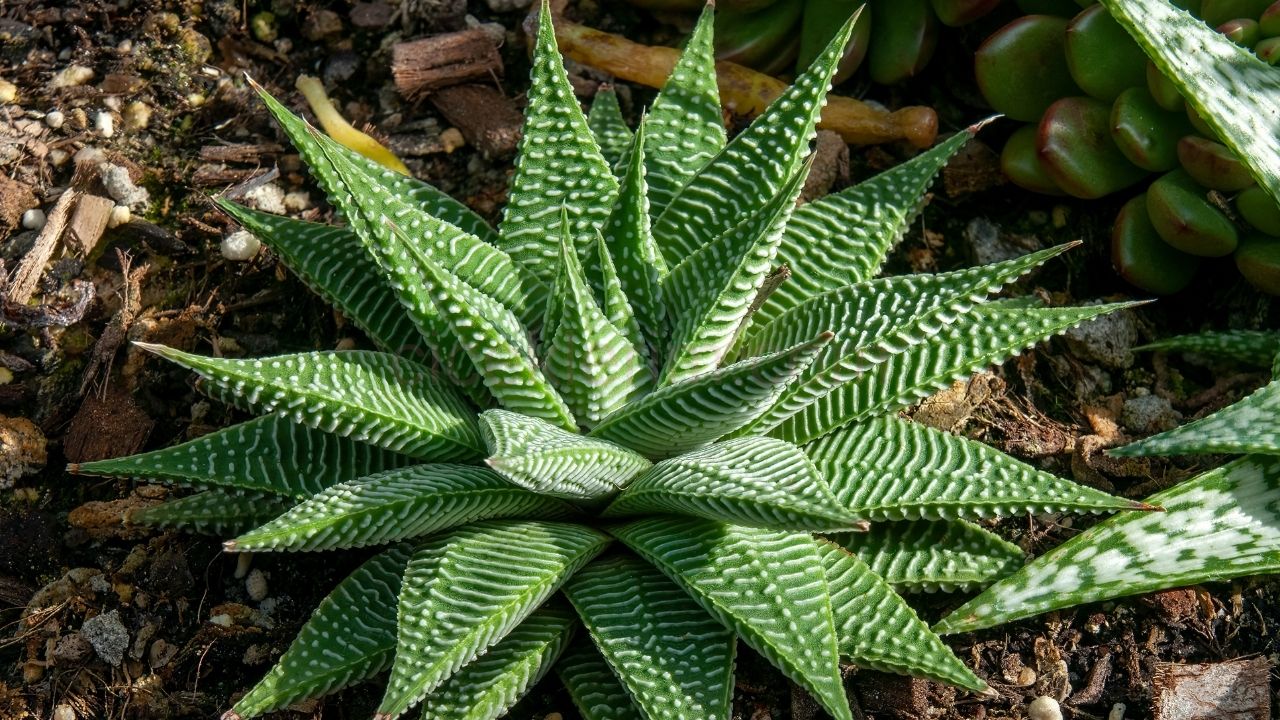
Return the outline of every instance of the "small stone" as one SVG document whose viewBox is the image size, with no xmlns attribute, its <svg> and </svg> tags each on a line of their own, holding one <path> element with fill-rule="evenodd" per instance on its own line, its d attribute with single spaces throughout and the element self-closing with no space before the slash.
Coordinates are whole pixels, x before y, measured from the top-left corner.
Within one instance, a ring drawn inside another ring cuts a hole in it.
<svg viewBox="0 0 1280 720">
<path fill-rule="evenodd" d="M 290 212 L 301 212 L 311 208 L 313 204 L 309 193 L 305 191 L 296 191 L 287 193 L 284 197 L 283 201 L 285 209 Z"/>
<path fill-rule="evenodd" d="M 254 14 L 250 21 L 250 28 L 253 35 L 257 40 L 266 43 L 270 43 L 277 39 L 278 35 L 278 24 L 275 15 L 268 11 L 265 11 Z"/>
<path fill-rule="evenodd" d="M 259 251 L 261 243 L 251 232 L 240 230 L 230 234 L 223 238 L 220 249 L 224 258 L 231 261 L 247 261 L 252 259 Z"/>
<path fill-rule="evenodd" d="M 17 98 L 17 89 L 16 85 L 9 81 L 0 79 L 0 104 L 11 103 L 15 102 Z"/>
<path fill-rule="evenodd" d="M 92 69 L 78 65 L 70 65 L 53 76 L 51 84 L 53 88 L 64 88 L 81 86 L 91 81 L 94 77 L 94 72 Z"/>
<path fill-rule="evenodd" d="M 111 138 L 115 135 L 114 119 L 110 112 L 102 111 L 95 115 L 94 122 L 95 129 L 103 138 Z"/>
<path fill-rule="evenodd" d="M 285 195 L 282 189 L 274 183 L 267 183 L 256 187 L 245 193 L 243 198 L 246 204 L 255 209 L 265 212 L 278 215 L 286 214 L 287 210 L 284 200 Z"/>
<path fill-rule="evenodd" d="M 234 622 L 230 614 L 223 613 L 213 615 L 209 618 L 209 622 L 214 625 L 221 627 L 231 627 Z"/>
<path fill-rule="evenodd" d="M 52 110 L 46 114 L 44 120 L 46 125 L 52 129 L 58 129 L 62 127 L 65 122 L 65 114 L 58 110 Z"/>
<path fill-rule="evenodd" d="M 123 111 L 123 119 L 125 128 L 134 131 L 139 131 L 147 128 L 152 114 L 152 109 L 145 103 L 141 101 L 134 101 L 125 107 Z"/>
<path fill-rule="evenodd" d="M 122 622 L 117 609 L 110 612 L 101 614 L 86 621 L 83 625 L 81 630 L 100 658 L 110 665 L 115 666 L 121 663 L 129 642 L 129 635 Z"/>
<path fill-rule="evenodd" d="M 455 127 L 449 127 L 440 133 L 439 139 L 446 154 L 450 154 L 466 145 L 466 141 L 460 130 Z"/>
<path fill-rule="evenodd" d="M 39 428 L 28 419 L 20 417 L 11 418 L 0 415 L 0 489 L 11 488 L 17 480 L 42 469 L 47 461 L 47 440 Z"/>
<path fill-rule="evenodd" d="M 46 216 L 42 209 L 37 208 L 33 208 L 24 212 L 21 218 L 21 224 L 23 228 L 30 230 L 39 230 L 43 228 L 46 223 Z"/>
<path fill-rule="evenodd" d="M 181 647 L 170 643 L 162 639 L 157 639 L 151 645 L 148 651 L 148 661 L 152 669 L 158 669 L 163 667 L 169 663 L 176 655 Z"/>
<path fill-rule="evenodd" d="M 62 167 L 71 157 L 69 152 L 60 148 L 54 148 L 49 151 L 48 157 L 51 163 L 55 167 Z"/>
<path fill-rule="evenodd" d="M 1132 312 L 1126 310 L 1112 313 L 1095 318 L 1065 332 L 1064 337 L 1071 351 L 1080 359 L 1114 369 L 1124 369 L 1132 366 L 1134 359 L 1132 349 L 1138 340 L 1138 328 Z"/>
<path fill-rule="evenodd" d="M 119 112 L 122 106 L 122 100 L 117 96 L 110 96 L 103 99 L 103 104 L 106 108 L 115 112 Z"/>
<path fill-rule="evenodd" d="M 325 9 L 311 11 L 302 26 L 302 35 L 309 40 L 317 41 L 342 33 L 343 29 L 342 20 L 336 12 Z"/>
<path fill-rule="evenodd" d="M 58 638 L 54 650 L 54 658 L 59 663 L 74 664 L 84 661 L 94 652 L 94 648 L 86 637 L 82 633 L 74 632 Z"/>
<path fill-rule="evenodd" d="M 1046 696 L 1041 696 L 1034 699 L 1027 707 L 1027 715 L 1030 720 L 1062 720 L 1063 716 L 1058 701 L 1052 697 Z"/>
<path fill-rule="evenodd" d="M 125 205 L 116 205 L 112 210 L 108 219 L 108 228 L 115 228 L 129 223 L 133 217 L 130 208 Z"/>
<path fill-rule="evenodd" d="M 76 152 L 73 158 L 76 164 L 89 163 L 101 164 L 105 159 L 105 153 L 100 149 L 94 146 L 85 146 Z"/>
<path fill-rule="evenodd" d="M 75 711 L 70 705 L 64 704 L 60 704 L 55 707 L 52 714 L 52 720 L 77 720 L 77 715 Z"/>
<path fill-rule="evenodd" d="M 1106 720 L 1125 720 L 1125 714 L 1128 707 L 1123 703 L 1115 703 L 1110 710 Z"/>
<path fill-rule="evenodd" d="M 132 210 L 144 210 L 149 204 L 150 198 L 147 190 L 136 185 L 131 178 L 127 169 L 121 166 L 110 163 L 104 162 L 98 166 L 100 176 L 109 196 L 119 204 L 127 206 Z"/>
<path fill-rule="evenodd" d="M 1164 431 L 1176 427 L 1181 419 L 1181 414 L 1174 410 L 1169 400 L 1155 394 L 1141 394 L 1127 399 L 1123 404 L 1120 421 L 1127 430 L 1137 433 L 1148 433 Z"/>
<path fill-rule="evenodd" d="M 266 598 L 268 593 L 268 585 L 266 575 L 259 569 L 255 568 L 248 573 L 245 581 L 247 594 L 254 602 L 259 602 Z"/>
<path fill-rule="evenodd" d="M 202 93 L 194 92 L 187 95 L 185 99 L 188 104 L 193 108 L 197 108 L 202 106 L 206 103 L 206 98 Z"/>
</svg>

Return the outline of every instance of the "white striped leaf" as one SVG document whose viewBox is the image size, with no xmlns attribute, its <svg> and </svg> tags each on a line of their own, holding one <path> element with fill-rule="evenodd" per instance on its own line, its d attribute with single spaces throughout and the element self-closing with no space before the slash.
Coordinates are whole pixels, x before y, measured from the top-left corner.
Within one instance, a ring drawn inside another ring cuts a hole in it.
<svg viewBox="0 0 1280 720">
<path fill-rule="evenodd" d="M 1270 366 L 1280 352 L 1280 333 L 1272 331 L 1229 330 L 1217 332 L 1209 332 L 1165 338 L 1133 349 L 1196 353 L 1225 356 L 1244 363 L 1265 367 Z"/>
<path fill-rule="evenodd" d="M 612 87 L 601 86 L 597 91 L 593 99 L 587 118 L 588 125 L 607 164 L 617 172 L 624 154 L 631 143 L 632 132 L 623 118 L 616 93 Z"/>
<path fill-rule="evenodd" d="M 650 458 L 658 459 L 675 456 L 706 445 L 747 425 L 771 406 L 788 382 L 806 367 L 831 337 L 831 333 L 824 333 L 811 340 L 766 356 L 745 360 L 702 376 L 664 387 L 620 409 L 592 430 L 590 435 L 626 446 Z"/>
<path fill-rule="evenodd" d="M 885 581 L 878 576 L 862 561 L 831 542 L 814 540 L 825 570 L 841 655 L 861 666 L 887 672 L 925 677 L 976 691 L 984 691 L 987 685 L 963 664 Z"/>
<path fill-rule="evenodd" d="M 983 368 L 1005 360 L 1046 339 L 1100 315 L 1140 303 L 1120 303 L 1079 307 L 1045 308 L 1012 301 L 998 301 L 975 307 L 969 313 L 939 330 L 928 342 L 920 342 L 903 347 L 887 342 L 856 356 L 852 362 L 836 364 L 812 379 L 812 386 L 827 390 L 770 430 L 769 434 L 803 445 L 847 424 L 894 411 L 923 398 Z"/>
<path fill-rule="evenodd" d="M 376 257 L 351 230 L 268 214 L 219 198 L 215 203 L 279 255 L 283 263 L 303 280 L 308 287 L 334 305 L 383 350 L 415 359 L 426 358 L 429 347 L 407 314 L 380 268 Z"/>
<path fill-rule="evenodd" d="M 224 552 L 311 551 L 368 546 L 419 537 L 479 520 L 505 518 L 559 519 L 573 514 L 573 509 L 556 499 L 538 495 L 513 485 L 489 469 L 464 465 L 428 464 L 394 470 L 336 485 L 300 503 L 272 521 L 224 544 Z"/>
<path fill-rule="evenodd" d="M 499 229 L 498 245 L 543 282 L 551 284 L 558 271 L 561 210 L 568 211 L 575 249 L 582 258 L 595 240 L 595 233 L 607 219 L 619 185 L 590 130 L 567 77 L 555 39 L 550 9 L 543 0 L 536 36 L 525 120 L 507 203 Z"/>
<path fill-rule="evenodd" d="M 258 684 L 239 700 L 223 720 L 248 719 L 302 700 L 328 694 L 376 675 L 391 666 L 396 640 L 396 610 L 402 575 L 409 557 L 409 549 L 394 546 L 369 560 L 344 580 L 323 600 L 278 662 Z"/>
<path fill-rule="evenodd" d="M 597 559 L 574 575 L 563 589 L 605 659 L 646 717 L 668 720 L 703 720 L 730 717 L 736 640 L 734 634 L 712 618 L 678 586 L 651 565 L 628 553 L 613 553 Z"/>
<path fill-rule="evenodd" d="M 482 655 L 464 666 L 423 702 L 422 720 L 492 720 L 501 716 L 547 674 L 574 634 L 578 621 L 572 610 L 560 603 L 548 603 L 539 608 L 504 638 Z"/>
<path fill-rule="evenodd" d="M 620 332 L 646 361 L 651 360 L 648 343 L 625 291 L 613 260 L 602 236 L 597 235 L 595 255 L 598 262 L 600 281 L 601 309 L 611 325 Z"/>
<path fill-rule="evenodd" d="M 231 489 L 215 489 L 200 492 L 156 505 L 133 509 L 126 517 L 127 523 L 155 527 L 173 527 L 206 534 L 223 535 L 241 532 L 271 518 L 295 504 L 290 498 L 269 493 Z"/>
<path fill-rule="evenodd" d="M 487 464 L 511 482 L 538 494 L 578 500 L 600 499 L 614 494 L 634 477 L 648 469 L 652 463 L 633 451 L 611 442 L 570 433 L 542 420 L 500 410 L 490 410 L 480 416 L 481 431 L 490 454 Z"/>
<path fill-rule="evenodd" d="M 1243 399 L 1207 416 L 1173 429 L 1109 451 L 1111 455 L 1132 457 L 1137 456 L 1224 453 L 1249 453 L 1280 454 L 1280 380 L 1275 380 Z"/>
<path fill-rule="evenodd" d="M 654 216 L 659 216 L 688 181 L 725 147 L 726 136 L 717 83 L 713 41 L 714 7 L 708 3 L 677 62 L 649 111 L 646 122 L 651 136 L 648 140 L 644 163 L 649 186 L 648 194 Z"/>
<path fill-rule="evenodd" d="M 912 521 L 873 523 L 867 533 L 844 533 L 831 538 L 868 565 L 876 574 L 898 590 L 913 592 L 960 591 L 980 589 L 1014 572 L 1024 564 L 1025 555 L 1019 547 L 977 526 L 962 520 L 916 520 Z"/>
<path fill-rule="evenodd" d="M 90 475 L 154 480 L 201 488 L 216 486 L 305 498 L 337 483 L 413 463 L 413 459 L 375 446 L 316 430 L 279 415 L 268 415 L 214 432 L 175 446 L 133 456 L 69 465 L 68 472 Z"/>
<path fill-rule="evenodd" d="M 1280 123 L 1280 74 L 1248 48 L 1240 46 L 1189 13 L 1164 0 L 1103 0 L 1103 4 L 1115 20 L 1130 33 L 1163 74 L 1173 82 L 1187 102 L 1224 143 L 1231 147 L 1264 189 L 1276 200 L 1280 201 Z"/>
<path fill-rule="evenodd" d="M 578 424 L 589 429 L 612 412 L 649 391 L 654 383 L 648 363 L 624 333 L 612 323 L 598 304 L 584 274 L 576 252 L 571 248 L 567 224 L 562 227 L 560 256 L 562 277 L 556 285 L 564 291 L 557 304 L 561 312 L 551 342 L 545 346 L 544 372 L 568 407 Z M 592 252 L 599 253 L 598 239 Z"/>
<path fill-rule="evenodd" d="M 811 166 L 807 161 L 798 168 L 772 199 L 750 212 L 747 217 L 720 236 L 700 247 L 669 272 L 662 284 L 662 297 L 667 309 L 671 328 L 667 354 L 659 380 L 661 386 L 689 379 L 716 369 L 732 347 L 767 276 L 772 268 L 778 242 Z"/>
<path fill-rule="evenodd" d="M 555 667 L 556 673 L 565 686 L 575 706 L 585 720 L 650 720 L 641 714 L 611 668 L 590 640 L 581 637 L 562 655 Z"/>
<path fill-rule="evenodd" d="M 976 125 L 954 135 L 937 146 L 903 163 L 842 191 L 802 205 L 792 214 L 779 245 L 777 263 L 788 267 L 792 273 L 789 281 L 779 286 L 753 317 L 757 325 L 764 325 L 806 299 L 834 289 L 871 279 L 877 274 L 888 252 L 899 240 L 919 211 L 925 192 L 942 166 L 961 149 L 977 130 Z"/>
<path fill-rule="evenodd" d="M 940 621 L 934 629 L 943 634 L 971 631 L 1071 606 L 1188 585 L 1246 576 L 1280 573 L 1280 457 L 1253 454 L 1145 499 L 1149 503 L 1165 508 L 1163 513 L 1121 513 L 1074 537 L 988 589 Z"/>
<path fill-rule="evenodd" d="M 1070 511 L 1097 512 L 1130 509 L 1152 509 L 1141 503 L 1117 497 L 1042 472 L 987 445 L 891 415 L 854 422 L 803 447 L 842 504 L 860 516 L 871 520 L 934 519 L 976 519 L 1019 514 Z"/>
<path fill-rule="evenodd" d="M 375 718 L 385 720 L 398 717 L 464 666 L 500 641 L 534 611 L 574 573 L 604 549 L 610 539 L 596 531 L 579 525 L 533 521 L 486 521 L 474 523 L 428 540 L 415 551 L 405 572 L 399 603 L 396 655 L 386 691 Z"/>
<path fill-rule="evenodd" d="M 666 514 L 688 515 L 753 527 L 794 530 L 829 531 L 848 529 L 859 524 L 860 518 L 841 504 L 812 463 L 798 447 L 773 438 L 746 437 L 719 443 L 661 462 L 633 481 L 603 513 L 606 517 Z"/>
<path fill-rule="evenodd" d="M 836 720 L 852 720 L 841 680 L 832 608 L 821 558 L 811 535 L 742 527 L 694 518 L 654 517 L 610 527 L 609 532 L 679 585 L 707 611 L 792 680 L 805 687 Z"/>
<path fill-rule="evenodd" d="M 473 412 L 423 366 L 395 355 L 366 351 L 314 352 L 244 360 L 203 357 L 159 345 L 138 342 L 134 344 L 200 374 L 206 393 L 246 410 L 264 413 L 277 412 L 295 422 L 417 458 L 436 461 L 475 458 L 483 448 Z"/>
</svg>

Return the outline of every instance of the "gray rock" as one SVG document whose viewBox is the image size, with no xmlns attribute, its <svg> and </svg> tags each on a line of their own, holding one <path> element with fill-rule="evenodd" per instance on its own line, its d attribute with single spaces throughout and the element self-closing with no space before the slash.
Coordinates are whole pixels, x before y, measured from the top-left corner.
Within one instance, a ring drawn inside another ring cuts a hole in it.
<svg viewBox="0 0 1280 720">
<path fill-rule="evenodd" d="M 1167 399 L 1154 394 L 1140 394 L 1126 400 L 1123 405 L 1120 419 L 1123 426 L 1131 432 L 1142 433 L 1160 432 L 1177 426 L 1182 416 L 1175 410 Z"/>
<path fill-rule="evenodd" d="M 1064 336 L 1068 345 L 1073 353 L 1082 360 L 1099 364 L 1112 369 L 1124 369 L 1130 367 L 1134 361 L 1132 349 L 1138 342 L 1138 329 L 1134 316 L 1130 311 L 1123 310 L 1096 318 L 1066 332 Z"/>
<path fill-rule="evenodd" d="M 86 621 L 81 628 L 81 632 L 89 642 L 102 660 L 113 666 L 119 665 L 129 644 L 129 635 L 120 618 L 118 611 L 114 610 L 94 617 Z"/>
</svg>

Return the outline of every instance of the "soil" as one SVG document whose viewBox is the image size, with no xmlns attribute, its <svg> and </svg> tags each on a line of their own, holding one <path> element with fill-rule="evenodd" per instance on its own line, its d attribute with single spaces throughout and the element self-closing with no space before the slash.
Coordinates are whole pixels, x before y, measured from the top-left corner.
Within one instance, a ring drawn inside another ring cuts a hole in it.
<svg viewBox="0 0 1280 720">
<path fill-rule="evenodd" d="M 188 373 L 144 357 L 125 340 L 146 340 L 202 352 L 244 356 L 368 345 L 359 332 L 314 296 L 264 248 L 247 261 L 225 260 L 219 244 L 235 227 L 209 200 L 224 189 L 308 219 L 329 220 L 333 214 L 240 76 L 245 72 L 297 109 L 304 106 L 292 83 L 300 72 L 319 76 L 345 116 L 389 142 L 412 170 L 496 222 L 512 162 L 503 133 L 469 137 L 450 128 L 466 121 L 426 100 L 410 102 L 397 95 L 389 69 L 393 43 L 464 26 L 466 14 L 501 36 L 505 76 L 493 79 L 487 100 L 518 108 L 528 64 L 520 10 L 493 11 L 516 3 L 440 0 L 348 3 L 294 0 L 10 1 L 0 5 L 0 79 L 16 86 L 16 101 L 0 104 L 0 259 L 9 274 L 40 247 L 39 233 L 23 228 L 23 212 L 37 206 L 55 223 L 59 199 L 74 191 L 111 199 L 97 214 L 66 218 L 77 239 L 36 269 L 28 295 L 0 310 L 0 718 L 214 718 L 267 670 L 323 595 L 363 558 L 360 554 L 224 556 L 216 538 L 126 526 L 122 514 L 164 498 L 164 487 L 67 475 L 65 464 L 172 445 L 244 418 L 196 393 Z M 1074 335 L 1053 340 L 920 406 L 920 419 L 986 441 L 1052 472 L 1128 497 L 1142 497 L 1223 459 L 1119 462 L 1100 450 L 1226 406 L 1266 381 L 1265 372 L 1224 361 L 1132 352 L 1147 339 L 1212 328 L 1277 328 L 1276 303 L 1251 289 L 1224 263 L 1209 265 L 1191 289 Z M 992 697 L 972 697 L 931 683 L 849 669 L 849 694 L 865 718 L 1022 718 L 1034 697 L 1052 696 L 1072 718 L 1153 718 L 1153 690 L 1172 675 L 1168 664 L 1253 659 L 1252 683 L 1280 709 L 1273 667 L 1280 655 L 1280 581 L 1247 579 L 1091 605 L 948 641 L 993 687 Z M 949 169 L 923 215 L 891 257 L 891 272 L 947 270 L 1080 238 L 1085 244 L 1015 288 L 1065 302 L 1141 297 L 1110 269 L 1106 238 L 1120 200 L 1064 201 L 1009 190 L 993 167 L 994 152 L 1009 129 L 996 124 Z M 984 33 L 980 27 L 947 34 L 929 71 L 898 89 L 871 86 L 856 76 L 840 91 L 888 104 L 936 106 L 945 133 L 985 116 L 964 59 Z M 810 700 L 747 650 L 738 661 L 735 717 L 753 720 L 823 717 Z M 587 24 L 653 43 L 676 44 L 678 31 L 616 1 L 572 0 L 566 12 Z M 1056 514 L 1007 520 L 995 528 L 1030 553 L 1041 553 L 1097 520 Z M 830 147 L 826 171 L 835 190 L 911 155 L 906 146 Z M 277 713 L 278 718 L 362 718 L 371 716 L 380 691 L 373 683 Z M 563 689 L 551 678 L 511 711 L 512 718 L 577 717 Z M 943 594 L 911 599 L 927 619 L 937 619 L 963 598 Z M 76 176 L 76 159 L 114 164 L 126 179 Z M 621 83 L 624 112 L 633 120 L 653 92 Z M 588 97 L 605 77 L 574 66 L 575 86 Z M 129 204 L 130 221 L 116 224 L 109 213 Z M 249 22 L 269 9 L 275 24 Z"/>
</svg>

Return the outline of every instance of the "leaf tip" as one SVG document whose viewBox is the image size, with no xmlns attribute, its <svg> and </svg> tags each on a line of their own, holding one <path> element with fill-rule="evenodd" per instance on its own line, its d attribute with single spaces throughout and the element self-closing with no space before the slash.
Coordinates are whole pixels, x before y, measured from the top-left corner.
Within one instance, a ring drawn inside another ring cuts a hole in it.
<svg viewBox="0 0 1280 720">
<path fill-rule="evenodd" d="M 971 136 L 973 136 L 994 122 L 1004 117 L 1004 114 L 995 114 L 976 122 L 965 128 L 964 132 L 965 132 Z"/>
<path fill-rule="evenodd" d="M 66 467 L 66 471 L 70 474 L 76 475 L 80 474 L 81 470 L 81 463 L 68 463 Z"/>
<path fill-rule="evenodd" d="M 220 720 L 243 720 L 242 716 L 238 713 L 233 710 L 229 710 L 220 716 Z"/>
<path fill-rule="evenodd" d="M 222 546 L 223 552 L 238 552 L 238 544 L 237 540 L 229 540 L 223 542 Z"/>
</svg>

